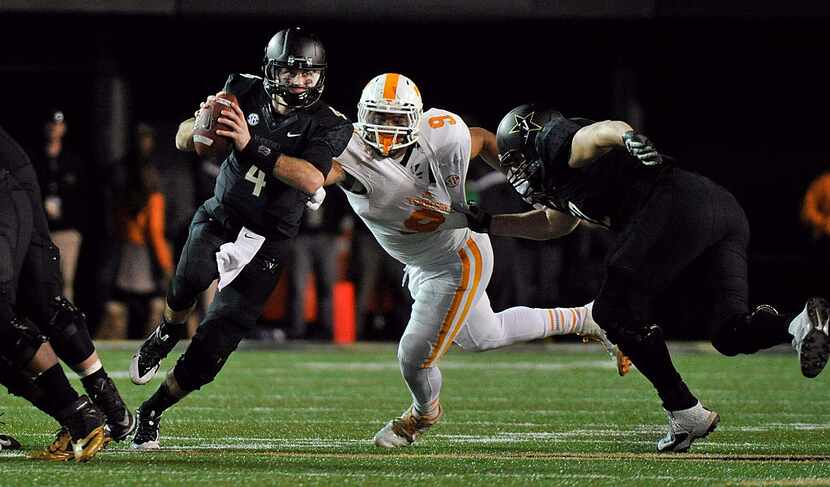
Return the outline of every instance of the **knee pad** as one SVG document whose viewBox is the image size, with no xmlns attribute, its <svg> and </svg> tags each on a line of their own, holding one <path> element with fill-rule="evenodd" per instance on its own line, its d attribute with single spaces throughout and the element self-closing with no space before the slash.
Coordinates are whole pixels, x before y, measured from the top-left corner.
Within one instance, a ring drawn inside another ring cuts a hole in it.
<svg viewBox="0 0 830 487">
<path fill-rule="evenodd" d="M 167 294 L 167 304 L 173 311 L 182 311 L 191 308 L 197 300 L 198 296 L 203 290 L 192 284 L 186 279 L 177 274 L 171 281 Z"/>
<path fill-rule="evenodd" d="M 37 327 L 27 319 L 22 319 L 14 316 L 11 320 L 0 326 L 0 355 L 16 369 L 21 370 L 25 368 L 31 361 L 43 343 L 47 342 L 47 337 L 43 335 Z"/>
<path fill-rule="evenodd" d="M 404 333 L 399 343 L 397 356 L 401 369 L 418 369 L 422 368 L 430 356 L 432 350 L 429 342 L 425 339 L 413 333 Z"/>
<path fill-rule="evenodd" d="M 174 377 L 181 388 L 186 391 L 198 390 L 203 386 L 213 381 L 230 355 L 237 347 L 244 335 L 244 329 L 236 324 L 226 320 L 219 321 L 206 321 L 193 338 L 187 350 L 179 359 L 174 370 Z"/>
<path fill-rule="evenodd" d="M 56 296 L 50 303 L 53 309 L 53 313 L 48 330 L 50 341 L 56 353 L 62 361 L 71 366 L 77 365 L 89 357 L 95 350 L 94 346 L 87 327 L 85 315 L 63 296 Z"/>
</svg>

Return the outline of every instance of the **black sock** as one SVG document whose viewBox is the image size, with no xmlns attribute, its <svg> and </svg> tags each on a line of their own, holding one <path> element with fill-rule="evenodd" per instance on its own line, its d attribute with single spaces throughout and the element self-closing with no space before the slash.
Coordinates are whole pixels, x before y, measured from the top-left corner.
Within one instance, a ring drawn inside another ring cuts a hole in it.
<svg viewBox="0 0 830 487">
<path fill-rule="evenodd" d="M 50 405 L 47 407 L 52 413 L 41 407 L 42 410 L 53 417 L 60 411 L 65 409 L 74 403 L 79 397 L 76 391 L 72 388 L 59 363 L 39 375 L 35 380 L 36 385 L 49 393 Z"/>
<path fill-rule="evenodd" d="M 627 354 L 638 370 L 644 376 L 652 383 L 662 401 L 664 409 L 671 411 L 687 409 L 695 405 L 699 400 L 691 393 L 674 366 L 661 331 L 652 327 L 651 332 L 641 340 L 632 340 L 624 345 L 623 351 Z"/>
<path fill-rule="evenodd" d="M 155 393 L 147 400 L 140 407 L 143 412 L 155 411 L 155 416 L 159 416 L 167 409 L 177 403 L 180 399 L 173 396 L 169 391 L 167 385 L 163 383 L 159 387 Z"/>
<path fill-rule="evenodd" d="M 108 376 L 104 368 L 102 367 L 94 373 L 80 379 L 83 385 L 85 390 L 91 395 L 94 384 L 100 380 L 107 380 Z"/>
<path fill-rule="evenodd" d="M 163 315 L 159 327 L 162 335 L 168 335 L 172 337 L 178 341 L 186 337 L 187 332 L 186 325 L 183 321 L 182 323 L 171 322 L 166 319 Z"/>
</svg>

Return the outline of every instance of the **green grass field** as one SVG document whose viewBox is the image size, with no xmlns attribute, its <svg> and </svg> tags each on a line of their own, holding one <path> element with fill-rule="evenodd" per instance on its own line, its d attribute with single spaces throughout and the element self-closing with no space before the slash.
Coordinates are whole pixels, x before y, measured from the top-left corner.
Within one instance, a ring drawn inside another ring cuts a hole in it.
<svg viewBox="0 0 830 487">
<path fill-rule="evenodd" d="M 391 451 L 375 449 L 371 440 L 376 430 L 407 407 L 410 399 L 398 373 L 393 344 L 338 348 L 321 346 L 272 350 L 238 350 L 217 380 L 167 412 L 162 419 L 162 450 L 152 453 L 131 451 L 126 443 L 111 445 L 88 464 L 54 464 L 32 461 L 17 452 L 0 452 L 0 486 L 49 485 L 289 485 L 296 486 L 475 485 L 498 486 L 573 485 L 721 485 L 725 484 L 830 485 L 830 372 L 814 380 L 802 379 L 793 353 L 766 353 L 750 357 L 728 358 L 705 352 L 677 352 L 675 361 L 693 390 L 723 417 L 718 430 L 684 454 L 656 455 L 655 440 L 666 431 L 666 419 L 650 386 L 636 371 L 620 379 L 606 356 L 593 346 L 551 344 L 473 355 L 453 350 L 443 360 L 445 418 L 413 447 Z M 4 432 L 13 434 L 29 449 L 46 446 L 56 428 L 55 423 L 18 398 L 0 396 Z M 159 378 L 144 387 L 132 386 L 126 374 L 130 351 L 105 349 L 100 354 L 133 409 L 156 389 Z"/>
</svg>

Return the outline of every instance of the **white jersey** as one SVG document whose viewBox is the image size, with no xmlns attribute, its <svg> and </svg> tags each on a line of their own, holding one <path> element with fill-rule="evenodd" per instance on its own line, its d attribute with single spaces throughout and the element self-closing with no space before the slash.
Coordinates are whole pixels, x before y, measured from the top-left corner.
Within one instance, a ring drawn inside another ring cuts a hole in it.
<svg viewBox="0 0 830 487">
<path fill-rule="evenodd" d="M 336 158 L 344 170 L 360 182 L 366 189 L 365 195 L 345 191 L 349 202 L 356 214 L 364 221 L 379 243 L 390 255 L 407 265 L 420 266 L 438 265 L 449 256 L 455 258 L 458 250 L 470 236 L 465 216 L 451 208 L 465 202 L 452 200 L 462 199 L 464 181 L 469 163 L 471 144 L 469 129 L 460 117 L 445 110 L 431 109 L 423 114 L 419 139 L 408 159 L 402 161 L 380 156 L 355 132 L 343 154 Z M 430 170 L 434 176 L 434 182 L 430 182 Z"/>
</svg>

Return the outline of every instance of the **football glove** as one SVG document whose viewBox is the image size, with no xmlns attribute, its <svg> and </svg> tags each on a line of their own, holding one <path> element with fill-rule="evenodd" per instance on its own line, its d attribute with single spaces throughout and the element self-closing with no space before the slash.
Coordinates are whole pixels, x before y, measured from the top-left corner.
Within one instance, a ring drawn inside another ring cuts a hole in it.
<svg viewBox="0 0 830 487">
<path fill-rule="evenodd" d="M 470 202 L 468 208 L 464 211 L 467 221 L 467 226 L 473 231 L 479 233 L 488 233 L 489 231 L 492 218 L 492 215 L 484 210 L 474 202 Z"/>
<path fill-rule="evenodd" d="M 652 166 L 662 164 L 663 159 L 652 142 L 645 136 L 634 131 L 628 131 L 622 137 L 626 150 L 633 156 L 637 158 L 643 165 Z"/>
<path fill-rule="evenodd" d="M 306 207 L 311 210 L 315 211 L 319 209 L 325 199 L 326 193 L 325 189 L 321 186 L 315 193 L 308 195 L 308 199 L 306 203 Z"/>
</svg>

